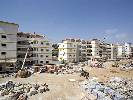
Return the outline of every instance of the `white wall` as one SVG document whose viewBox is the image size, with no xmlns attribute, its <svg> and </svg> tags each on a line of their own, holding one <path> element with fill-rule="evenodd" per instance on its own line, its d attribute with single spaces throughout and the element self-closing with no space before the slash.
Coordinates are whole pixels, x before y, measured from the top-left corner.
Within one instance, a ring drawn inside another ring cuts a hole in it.
<svg viewBox="0 0 133 100">
<path fill-rule="evenodd" d="M 17 51 L 16 53 L 17 47 L 16 43 L 17 41 L 17 35 L 18 29 L 18 25 L 14 24 L 12 24 L 4 22 L 0 22 L 0 31 L 1 29 L 0 33 L 0 57 L 1 59 L 5 59 L 5 57 L 6 56 L 6 58 L 15 58 L 16 60 L 16 55 Z M 1 35 L 6 35 L 6 38 L 1 38 Z M 1 52 L 6 52 L 6 55 L 5 55 L 1 55 Z M 2 43 L 7 45 L 5 46 L 7 47 L 1 46 Z"/>
</svg>

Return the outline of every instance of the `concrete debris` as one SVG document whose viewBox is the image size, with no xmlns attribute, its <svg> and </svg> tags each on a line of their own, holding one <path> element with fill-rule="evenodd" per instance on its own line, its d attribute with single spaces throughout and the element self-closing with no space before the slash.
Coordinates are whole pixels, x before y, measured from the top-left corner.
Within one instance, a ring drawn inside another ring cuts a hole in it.
<svg viewBox="0 0 133 100">
<path fill-rule="evenodd" d="M 121 70 L 132 70 L 133 68 L 133 62 L 125 64 L 120 64 L 119 66 Z"/>
<path fill-rule="evenodd" d="M 13 81 L 10 81 L 0 84 L 0 100 L 27 100 L 28 96 L 30 96 L 35 95 L 39 93 L 43 93 L 47 91 L 49 91 L 48 85 L 46 83 L 44 84 L 38 85 L 40 84 L 28 84 L 30 83 L 26 84 L 18 83 L 14 83 Z"/>
<path fill-rule="evenodd" d="M 118 67 L 122 70 L 132 70 L 133 68 L 133 61 L 129 61 L 131 62 L 128 61 L 126 62 L 114 62 L 112 65 L 112 67 Z"/>
<path fill-rule="evenodd" d="M 1 74 L 0 73 L 0 78 L 3 78 L 10 77 L 14 76 L 14 73 L 5 74 L 7 73 L 3 74 L 5 73 Z"/>
<path fill-rule="evenodd" d="M 18 77 L 22 78 L 26 78 L 30 76 L 31 74 L 31 72 L 26 69 L 21 69 L 23 70 L 19 70 L 16 74 L 15 77 L 17 78 Z"/>
<path fill-rule="evenodd" d="M 45 68 L 46 66 L 45 71 L 46 73 L 50 73 L 61 74 L 68 74 L 79 73 L 80 72 L 82 67 L 85 67 L 85 64 L 83 63 L 76 64 L 74 63 L 70 63 L 66 64 L 54 65 L 46 65 Z M 41 72 L 40 71 L 40 73 L 41 73 Z"/>
<path fill-rule="evenodd" d="M 101 82 L 99 82 L 95 80 L 91 79 L 81 82 L 80 85 L 87 93 L 88 94 L 90 94 L 96 97 L 97 99 L 98 100 L 131 100 L 133 99 L 132 95 L 133 97 L 133 80 L 131 79 L 122 79 L 118 77 L 113 78 L 115 77 L 111 78 L 110 80 L 111 81 L 109 81 L 105 84 Z"/>
</svg>

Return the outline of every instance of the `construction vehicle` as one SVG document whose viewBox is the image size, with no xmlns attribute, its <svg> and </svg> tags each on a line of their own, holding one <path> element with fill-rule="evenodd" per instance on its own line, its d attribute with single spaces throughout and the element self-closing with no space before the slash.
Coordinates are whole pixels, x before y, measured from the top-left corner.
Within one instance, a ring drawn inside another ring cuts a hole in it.
<svg viewBox="0 0 133 100">
<path fill-rule="evenodd" d="M 27 52 L 26 52 L 24 60 L 21 68 L 17 73 L 15 76 L 17 78 L 18 77 L 22 78 L 26 78 L 30 76 L 31 74 L 32 73 L 25 68 L 24 67 L 25 62 L 30 48 L 27 48 Z"/>
</svg>

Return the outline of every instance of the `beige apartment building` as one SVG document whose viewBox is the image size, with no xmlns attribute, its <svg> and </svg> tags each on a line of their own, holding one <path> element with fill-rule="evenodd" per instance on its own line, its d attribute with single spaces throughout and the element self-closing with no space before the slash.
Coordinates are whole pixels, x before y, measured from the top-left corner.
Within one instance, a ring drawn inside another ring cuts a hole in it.
<svg viewBox="0 0 133 100">
<path fill-rule="evenodd" d="M 59 52 L 58 59 L 59 61 L 72 62 L 76 62 L 80 59 L 79 58 L 78 52 L 79 54 L 78 45 L 78 40 L 72 39 L 65 39 L 67 40 L 63 40 L 62 43 L 58 43 L 59 47 L 58 46 Z"/>
<path fill-rule="evenodd" d="M 2 71 L 12 68 L 12 64 L 14 64 L 17 60 L 17 36 L 19 25 L 14 23 L 4 22 L 5 21 L 0 21 L 0 71 Z M 8 66 L 10 67 L 7 67 Z"/>
<path fill-rule="evenodd" d="M 26 65 L 29 66 L 27 65 L 40 64 L 47 64 L 52 63 L 52 46 L 50 42 L 48 40 L 45 35 L 41 35 L 36 33 L 29 33 L 19 32 L 17 35 L 17 56 L 18 62 L 22 64 L 23 61 L 28 48 L 29 48 L 28 52 L 28 56 L 27 56 L 25 65 Z"/>
</svg>

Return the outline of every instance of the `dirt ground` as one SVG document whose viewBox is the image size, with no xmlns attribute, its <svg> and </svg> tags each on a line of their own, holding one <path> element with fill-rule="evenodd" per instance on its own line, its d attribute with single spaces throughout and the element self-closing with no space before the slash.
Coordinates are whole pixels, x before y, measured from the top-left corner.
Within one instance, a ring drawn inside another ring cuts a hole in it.
<svg viewBox="0 0 133 100">
<path fill-rule="evenodd" d="M 40 93 L 36 95 L 30 97 L 29 100 L 81 100 L 84 96 L 84 94 L 78 83 L 79 81 L 84 80 L 83 78 L 79 77 L 79 74 L 75 74 L 71 75 L 72 74 L 62 75 L 57 75 L 53 74 L 41 73 L 42 74 L 37 74 L 30 76 L 32 77 L 26 78 L 10 78 L 0 79 L 0 83 L 4 82 L 8 80 L 11 80 L 15 82 L 26 83 L 31 83 L 44 84 L 46 82 L 49 86 L 50 91 L 48 91 L 44 93 L 40 94 Z M 76 80 L 74 81 L 70 81 L 69 79 Z"/>
<path fill-rule="evenodd" d="M 14 82 L 27 83 L 31 83 L 44 84 L 46 82 L 49 86 L 50 91 L 48 91 L 45 93 L 40 94 L 40 93 L 36 95 L 30 97 L 29 100 L 81 100 L 85 95 L 84 91 L 80 88 L 79 83 L 81 81 L 86 79 L 84 78 L 79 76 L 79 74 L 65 74 L 59 75 L 44 73 L 40 73 L 42 74 L 37 74 L 30 76 L 32 77 L 26 78 L 13 78 L 15 77 L 10 78 L 6 78 L 0 79 L 0 83 L 2 83 L 8 80 L 13 80 Z M 118 77 L 129 78 L 133 78 L 133 71 L 122 71 L 118 68 L 109 67 L 107 68 L 95 68 L 87 67 L 87 65 L 85 69 L 90 73 L 90 77 L 98 77 L 100 82 L 101 81 L 105 82 L 111 77 Z M 70 81 L 71 78 L 74 81 Z M 85 100 L 84 98 L 83 100 Z"/>
<path fill-rule="evenodd" d="M 111 67 L 103 68 L 96 68 L 86 67 L 85 69 L 90 73 L 90 77 L 98 77 L 99 79 L 99 81 L 104 82 L 108 81 L 110 78 L 110 77 L 114 77 L 129 78 L 133 78 L 133 70 L 120 70 L 120 68 Z"/>
</svg>

